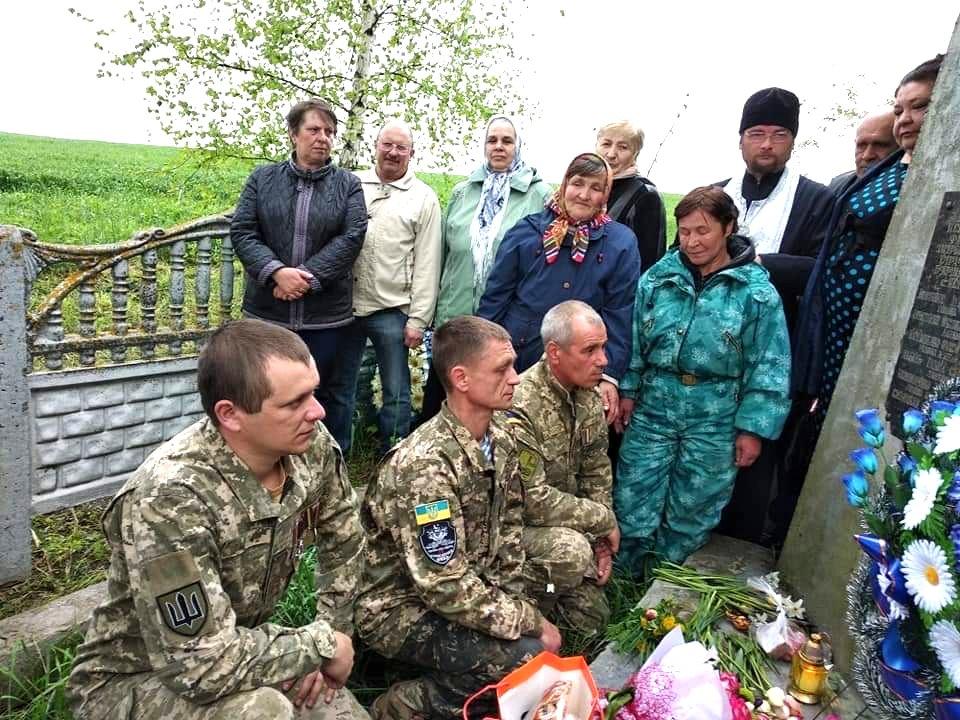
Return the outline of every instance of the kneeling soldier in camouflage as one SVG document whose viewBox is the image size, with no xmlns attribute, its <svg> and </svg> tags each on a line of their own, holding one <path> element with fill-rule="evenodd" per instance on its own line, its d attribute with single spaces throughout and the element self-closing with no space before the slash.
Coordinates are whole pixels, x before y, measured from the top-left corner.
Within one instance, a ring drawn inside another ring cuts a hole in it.
<svg viewBox="0 0 960 720">
<path fill-rule="evenodd" d="M 325 413 L 313 396 L 319 376 L 307 347 L 293 332 L 258 320 L 240 320 L 215 331 L 199 359 L 198 383 L 206 418 L 181 432 L 152 453 L 113 499 L 104 516 L 104 529 L 112 551 L 107 600 L 95 611 L 67 688 L 77 718 L 202 718 L 206 719 L 363 718 L 368 716 L 343 685 L 353 665 L 352 614 L 364 549 L 356 498 L 346 476 L 339 449 L 320 421 Z M 284 627 L 267 621 L 290 578 L 302 550 L 308 542 L 317 545 L 317 620 L 300 628 Z"/>
<path fill-rule="evenodd" d="M 562 641 L 559 632 L 524 594 L 522 532 L 522 493 L 515 444 L 506 429 L 492 418 L 494 411 L 509 408 L 518 378 L 513 366 L 515 355 L 507 331 L 486 320 L 464 316 L 447 321 L 433 336 L 433 365 L 448 394 L 440 413 L 392 449 L 363 502 L 361 517 L 369 542 L 366 567 L 356 613 L 357 626 L 362 638 L 382 655 L 426 669 L 421 679 L 396 684 L 370 708 L 373 718 L 458 718 L 464 699 L 546 648 L 557 652 Z"/>
<path fill-rule="evenodd" d="M 607 451 L 607 430 L 601 398 L 596 389 L 607 362 L 604 350 L 606 331 L 601 317 L 586 303 L 570 300 L 553 307 L 544 317 L 541 330 L 545 351 L 539 362 L 523 373 L 507 420 L 519 447 L 519 462 L 525 493 L 523 544 L 526 556 L 524 570 L 530 594 L 537 599 L 540 610 L 562 625 L 590 635 L 605 628 L 610 613 L 602 587 L 610 578 L 612 555 L 619 547 L 619 530 L 612 506 L 612 473 Z"/>
</svg>

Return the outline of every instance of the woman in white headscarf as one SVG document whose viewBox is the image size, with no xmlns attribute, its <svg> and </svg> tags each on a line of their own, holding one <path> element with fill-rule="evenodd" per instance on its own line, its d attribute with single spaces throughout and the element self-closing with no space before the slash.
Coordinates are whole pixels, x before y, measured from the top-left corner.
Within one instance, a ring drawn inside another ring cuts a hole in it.
<svg viewBox="0 0 960 720">
<path fill-rule="evenodd" d="M 438 327 L 451 318 L 474 313 L 483 294 L 488 276 L 503 236 L 520 218 L 541 211 L 552 190 L 523 159 L 521 151 L 522 144 L 514 123 L 505 116 L 494 116 L 489 120 L 484 136 L 484 163 L 453 190 L 445 214 L 442 228 L 444 259 L 434 323 Z M 430 418 L 439 410 L 444 393 L 431 368 L 425 388 L 420 423 Z"/>
</svg>

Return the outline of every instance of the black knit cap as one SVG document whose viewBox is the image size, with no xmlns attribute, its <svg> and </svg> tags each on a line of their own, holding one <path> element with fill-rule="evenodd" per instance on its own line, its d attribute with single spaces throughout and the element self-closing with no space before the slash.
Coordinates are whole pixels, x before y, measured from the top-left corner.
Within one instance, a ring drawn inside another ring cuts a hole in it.
<svg viewBox="0 0 960 720">
<path fill-rule="evenodd" d="M 746 129 L 758 125 L 774 125 L 783 127 L 789 130 L 796 136 L 799 122 L 799 100 L 795 94 L 787 90 L 775 87 L 771 87 L 758 91 L 749 97 L 744 105 L 739 131 L 741 135 Z"/>
</svg>

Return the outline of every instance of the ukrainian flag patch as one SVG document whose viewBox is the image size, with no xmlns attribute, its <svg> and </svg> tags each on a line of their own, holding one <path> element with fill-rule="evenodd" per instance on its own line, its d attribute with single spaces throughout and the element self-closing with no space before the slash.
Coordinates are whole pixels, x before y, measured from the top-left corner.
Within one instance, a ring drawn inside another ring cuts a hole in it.
<svg viewBox="0 0 960 720">
<path fill-rule="evenodd" d="M 415 512 L 416 522 L 418 526 L 443 520 L 448 520 L 451 516 L 448 500 L 445 499 L 419 505 L 415 507 Z"/>
</svg>

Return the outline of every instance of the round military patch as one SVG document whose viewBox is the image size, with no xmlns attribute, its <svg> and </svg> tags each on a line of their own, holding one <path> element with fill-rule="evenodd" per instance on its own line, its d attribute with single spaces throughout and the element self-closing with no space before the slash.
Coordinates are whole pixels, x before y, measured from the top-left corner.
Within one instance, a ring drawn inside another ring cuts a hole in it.
<svg viewBox="0 0 960 720">
<path fill-rule="evenodd" d="M 419 540 L 422 549 L 427 558 L 436 564 L 443 566 L 449 563 L 456 551 L 457 545 L 457 537 L 456 530 L 450 521 L 444 520 L 423 525 L 420 529 Z"/>
</svg>

